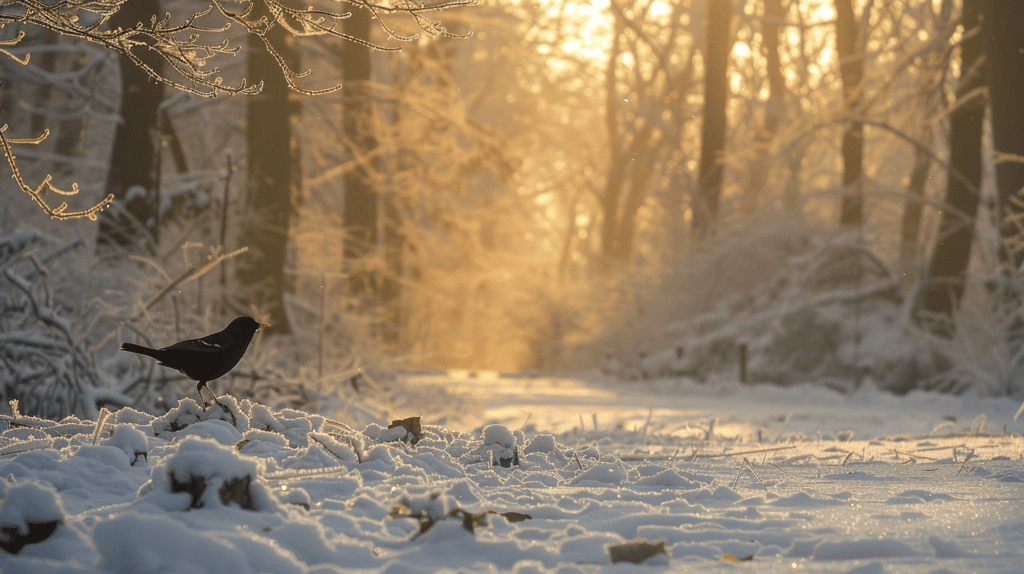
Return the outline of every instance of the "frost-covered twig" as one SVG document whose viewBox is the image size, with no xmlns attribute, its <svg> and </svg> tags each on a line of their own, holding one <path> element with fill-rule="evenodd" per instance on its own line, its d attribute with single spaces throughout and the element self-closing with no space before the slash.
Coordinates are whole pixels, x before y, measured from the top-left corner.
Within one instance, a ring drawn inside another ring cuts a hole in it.
<svg viewBox="0 0 1024 574">
<path fill-rule="evenodd" d="M 796 445 L 791 445 L 787 446 L 771 447 L 760 449 L 732 452 L 727 452 L 712 454 L 707 454 L 695 453 L 692 455 L 693 459 L 700 458 L 718 458 L 734 456 L 739 456 L 751 454 L 759 454 L 767 452 L 771 452 L 794 449 Z"/>
<path fill-rule="evenodd" d="M 108 418 L 111 412 L 105 407 L 100 410 L 98 415 L 94 431 L 92 435 L 92 443 L 94 446 L 97 442 L 99 437 L 100 436 Z"/>
<path fill-rule="evenodd" d="M 172 290 L 179 285 L 197 279 L 201 277 L 218 265 L 231 258 L 236 257 L 248 251 L 248 247 L 243 247 L 229 253 L 222 254 L 216 257 L 212 257 L 207 261 L 199 263 L 190 267 L 173 279 L 159 292 L 149 299 L 132 317 L 133 320 L 138 319 L 145 312 L 158 302 Z"/>
<path fill-rule="evenodd" d="M 37 187 L 32 188 L 23 180 L 10 144 L 21 144 L 38 145 L 50 134 L 47 129 L 40 137 L 28 139 L 9 139 L 4 134 L 9 127 L 5 123 L 0 129 L 0 144 L 7 159 L 13 178 L 20 189 L 31 197 L 44 213 L 55 219 L 67 219 L 88 218 L 96 221 L 96 214 L 111 204 L 114 198 L 113 194 L 108 194 L 105 198 L 95 205 L 86 209 L 78 211 L 68 211 L 68 202 L 63 202 L 56 207 L 51 207 L 43 197 L 43 193 L 47 191 L 66 196 L 77 195 L 80 191 L 77 183 L 73 183 L 71 190 L 63 190 L 56 187 L 51 183 L 53 177 L 48 174 Z"/>
<path fill-rule="evenodd" d="M 246 2 L 211 0 L 206 9 L 173 19 L 169 12 L 129 27 L 110 27 L 108 22 L 123 6 L 126 0 L 66 0 L 54 3 L 43 3 L 36 0 L 0 0 L 0 25 L 13 24 L 43 28 L 65 37 L 84 40 L 120 54 L 142 69 L 154 80 L 195 95 L 209 97 L 225 94 L 256 94 L 262 90 L 262 82 L 250 85 L 244 77 L 233 86 L 225 85 L 220 69 L 214 63 L 240 52 L 240 46 L 232 45 L 225 35 L 234 24 L 261 40 L 278 65 L 285 80 L 292 89 L 305 94 L 314 95 L 339 90 L 340 84 L 320 90 L 300 87 L 295 80 L 307 77 L 312 71 L 294 72 L 266 37 L 276 25 L 295 37 L 328 36 L 361 44 L 377 50 L 394 51 L 401 49 L 372 43 L 368 38 L 360 38 L 344 33 L 337 24 L 352 15 L 329 7 L 292 8 L 277 0 L 250 0 Z M 387 37 L 401 41 L 414 41 L 419 35 L 400 35 L 385 23 L 384 15 L 402 13 L 408 14 L 423 32 L 435 36 L 463 37 L 447 31 L 439 22 L 428 19 L 426 13 L 476 4 L 476 0 L 455 0 L 425 5 L 407 0 L 398 0 L 388 4 L 359 0 L 348 0 L 355 8 L 370 11 Z M 0 47 L 0 54 L 27 65 L 28 56 L 20 60 L 8 49 Z M 25 35 L 21 31 L 18 37 L 3 42 L 0 46 L 15 46 Z M 155 61 L 162 61 L 174 76 L 153 65 Z"/>
</svg>

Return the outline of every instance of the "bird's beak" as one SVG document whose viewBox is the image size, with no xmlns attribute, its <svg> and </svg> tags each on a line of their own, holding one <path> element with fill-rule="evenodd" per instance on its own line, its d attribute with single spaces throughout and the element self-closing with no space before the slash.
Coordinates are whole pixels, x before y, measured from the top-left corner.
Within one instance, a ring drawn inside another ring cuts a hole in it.
<svg viewBox="0 0 1024 574">
<path fill-rule="evenodd" d="M 258 324 L 259 328 L 264 328 L 271 327 L 271 324 L 259 322 Z"/>
</svg>

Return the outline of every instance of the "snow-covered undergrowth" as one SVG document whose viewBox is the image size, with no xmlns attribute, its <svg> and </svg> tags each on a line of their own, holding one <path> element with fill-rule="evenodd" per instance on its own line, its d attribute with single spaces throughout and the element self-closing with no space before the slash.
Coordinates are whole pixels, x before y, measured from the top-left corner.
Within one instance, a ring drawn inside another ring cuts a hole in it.
<svg viewBox="0 0 1024 574">
<path fill-rule="evenodd" d="M 465 433 L 430 424 L 429 415 L 388 428 L 374 422 L 358 430 L 321 416 L 225 398 L 204 413 L 188 398 L 161 418 L 125 408 L 91 421 L 5 417 L 10 427 L 0 439 L 0 514 L 1 572 L 456 572 L 648 572 L 653 571 L 852 572 L 1017 572 L 1024 561 L 1024 519 L 1021 515 L 1024 442 L 1019 435 L 948 432 L 944 427 L 928 436 L 853 440 L 849 434 L 826 440 L 794 434 L 736 433 L 710 423 L 698 435 L 618 428 L 550 434 L 526 425 L 528 434 L 497 423 Z M 651 557 L 641 565 L 609 562 L 623 543 L 647 539 Z"/>
<path fill-rule="evenodd" d="M 671 376 L 706 380 L 723 376 L 784 385 L 811 383 L 850 392 L 866 381 L 891 392 L 904 393 L 917 389 L 959 393 L 973 391 L 985 395 L 1021 394 L 1024 389 L 1024 357 L 1016 331 L 1024 316 L 1018 297 L 1007 297 L 979 277 L 970 277 L 967 302 L 956 315 L 957 333 L 952 339 L 939 338 L 917 323 L 916 284 L 909 287 L 871 245 L 854 236 L 831 237 L 802 225 L 784 226 L 777 223 L 763 226 L 739 226 L 718 245 L 680 259 L 664 278 L 634 287 L 636 303 L 622 306 L 623 317 L 598 341 L 606 346 L 603 369 L 609 375 L 635 380 Z M 1009 291 L 1020 292 L 1015 283 Z"/>
</svg>

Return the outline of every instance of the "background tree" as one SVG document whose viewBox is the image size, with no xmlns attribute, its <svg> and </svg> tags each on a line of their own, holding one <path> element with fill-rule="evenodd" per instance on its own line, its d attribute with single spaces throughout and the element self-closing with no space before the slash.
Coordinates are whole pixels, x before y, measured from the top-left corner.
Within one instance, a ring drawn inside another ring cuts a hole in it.
<svg viewBox="0 0 1024 574">
<path fill-rule="evenodd" d="M 907 187 L 907 196 L 900 225 L 900 253 L 898 267 L 908 287 L 914 285 L 920 278 L 921 247 L 924 209 L 927 201 L 927 186 L 932 170 L 936 163 L 933 150 L 936 146 L 939 119 L 944 119 L 946 111 L 946 96 L 943 90 L 950 72 L 949 67 L 952 50 L 949 40 L 959 21 L 953 17 L 953 4 L 951 0 L 945 0 L 934 12 L 927 6 L 922 21 L 927 22 L 927 16 L 931 16 L 936 32 L 920 50 L 914 53 L 920 64 L 912 64 L 908 71 L 920 79 L 911 103 L 908 124 L 919 128 L 911 132 L 917 139 L 918 145 L 913 145 L 914 161 Z"/>
<path fill-rule="evenodd" d="M 961 75 L 957 89 L 955 107 L 950 113 L 949 143 L 950 153 L 946 195 L 934 248 L 929 262 L 927 275 L 918 295 L 917 307 L 922 318 L 937 335 L 951 336 L 955 328 L 952 318 L 963 297 L 966 277 L 975 231 L 975 219 L 979 202 L 982 171 L 981 141 L 985 114 L 985 102 L 983 90 L 985 83 L 983 52 L 984 42 L 980 29 L 982 16 L 980 0 L 964 0 L 962 20 L 964 38 L 961 45 L 960 64 Z"/>
<path fill-rule="evenodd" d="M 276 57 L 276 52 L 265 36 L 278 25 L 286 27 L 292 36 L 324 36 L 360 42 L 369 40 L 348 37 L 337 26 L 348 14 L 317 7 L 293 9 L 270 0 L 255 0 L 242 8 L 216 0 L 203 11 L 179 15 L 180 21 L 172 22 L 171 14 L 138 22 L 133 26 L 108 26 L 109 22 L 129 0 L 94 2 L 90 0 L 71 0 L 44 6 L 24 0 L 0 0 L 0 27 L 9 25 L 49 30 L 61 36 L 90 42 L 117 53 L 133 62 L 153 80 L 197 96 L 211 97 L 220 94 L 255 94 L 262 88 L 240 77 L 234 85 L 227 84 L 217 63 L 223 56 L 237 53 L 240 48 L 229 39 L 232 25 L 259 39 Z M 359 0 L 355 4 L 371 10 L 380 20 L 384 13 L 409 15 L 419 29 L 431 35 L 442 35 L 447 33 L 438 21 L 423 17 L 424 13 L 470 4 L 473 0 L 459 0 L 433 5 L 406 5 L 384 8 Z M 69 212 L 66 207 L 51 208 L 40 193 L 19 178 L 17 184 L 49 215 L 57 218 L 92 216 L 111 203 L 109 197 L 88 210 Z M 291 71 L 283 58 L 274 57 L 276 63 L 288 87 L 301 93 L 314 95 L 335 90 L 338 86 L 318 90 L 304 88 L 297 83 L 309 74 Z M 17 58 L 10 50 L 25 38 L 22 33 L 0 44 L 4 58 Z M 398 37 L 383 23 L 381 28 L 389 38 L 400 40 L 416 39 L 416 35 Z M 13 141 L 0 133 L 0 143 L 8 144 Z M 398 49 L 372 44 L 376 49 L 393 50 Z M 19 173 L 13 160 L 9 158 L 16 177 Z M 157 61 L 167 68 L 157 69 Z M 51 184 L 45 181 L 40 190 Z"/>
<path fill-rule="evenodd" d="M 727 133 L 726 111 L 728 100 L 728 58 L 732 44 L 730 32 L 732 13 L 732 0 L 708 0 L 708 29 L 706 39 L 704 105 L 701 154 L 697 193 L 693 208 L 693 230 L 696 235 L 703 238 L 708 235 L 718 216 L 723 174 L 723 156 Z"/>
<path fill-rule="evenodd" d="M 141 42 L 127 47 L 132 56 L 120 54 L 121 90 L 120 119 L 115 133 L 105 189 L 115 197 L 112 209 L 102 212 L 99 218 L 96 247 L 106 256 L 135 253 L 154 254 L 159 241 L 160 197 L 156 171 L 157 157 L 161 150 L 158 116 L 163 96 L 163 84 L 152 77 L 163 75 L 164 61 L 155 54 L 149 43 Z M 133 28 L 140 24 L 150 23 L 162 17 L 161 3 L 157 0 L 126 0 L 107 22 L 113 31 Z M 141 61 L 151 72 L 136 63 Z"/>
<path fill-rule="evenodd" d="M 382 268 L 379 264 L 379 198 L 369 174 L 371 169 L 367 164 L 374 161 L 376 142 L 374 109 L 371 91 L 372 69 L 369 46 L 349 42 L 341 52 L 344 102 L 343 107 L 344 146 L 348 151 L 350 168 L 346 170 L 344 178 L 344 213 L 343 222 L 345 229 L 344 247 L 345 267 L 351 275 L 350 285 L 352 296 L 372 309 L 376 305 L 381 276 L 366 267 Z M 366 37 L 370 29 L 370 11 L 356 10 L 345 23 L 345 33 L 355 37 Z"/>
<path fill-rule="evenodd" d="M 863 167 L 864 125 L 857 119 L 861 112 L 860 108 L 864 63 L 863 56 L 858 48 L 858 33 L 859 28 L 851 0 L 836 0 L 836 44 L 843 90 L 843 100 L 846 112 L 851 117 L 842 137 L 843 177 L 842 182 L 843 186 L 840 219 L 841 224 L 847 226 L 860 226 L 863 221 Z M 870 1 L 864 9 L 864 13 L 869 13 L 871 6 Z"/>
<path fill-rule="evenodd" d="M 696 48 L 703 39 L 703 3 L 684 0 L 657 14 L 652 10 L 654 0 L 639 0 L 630 2 L 617 1 L 608 4 L 612 23 L 604 76 L 604 123 L 608 148 L 603 187 L 598 198 L 601 215 L 601 257 L 620 269 L 635 255 L 636 237 L 643 227 L 640 211 L 646 203 L 663 193 L 670 219 L 680 220 L 685 206 L 682 198 L 694 177 L 687 175 L 684 146 L 695 113 L 689 96 L 698 85 L 694 75 L 693 58 Z"/>
<path fill-rule="evenodd" d="M 1018 25 L 1024 17 L 1024 3 L 987 0 L 983 3 L 984 15 L 983 25 L 985 57 L 991 113 L 993 144 L 996 156 L 996 174 L 1002 245 L 1001 258 L 1007 272 L 1018 277 L 1024 267 L 1024 112 L 1024 35 L 1020 34 Z"/>
<path fill-rule="evenodd" d="M 529 1 L 477 8 L 453 23 L 453 30 L 477 32 L 469 43 L 423 36 L 398 57 L 357 45 L 351 58 L 329 40 L 360 34 L 339 14 L 318 23 L 311 13 L 260 0 L 248 16 L 231 10 L 244 6 L 218 2 L 191 24 L 177 17 L 92 39 L 93 43 L 138 41 L 162 50 L 157 39 L 169 34 L 179 49 L 164 58 L 166 79 L 206 94 L 255 92 L 241 59 L 215 59 L 234 47 L 247 51 L 249 36 L 263 43 L 303 112 L 291 134 L 252 150 L 253 156 L 283 139 L 301 141 L 302 179 L 292 158 L 292 187 L 275 215 L 291 212 L 287 224 L 275 224 L 281 256 L 274 265 L 274 295 L 243 297 L 244 272 L 225 288 L 247 306 L 274 305 L 318 328 L 320 355 L 341 363 L 355 341 L 434 366 L 514 369 L 572 363 L 569 357 L 602 356 L 613 342 L 625 364 L 660 348 L 669 329 L 725 304 L 743 307 L 750 293 L 772 296 L 759 287 L 815 245 L 831 245 L 844 208 L 836 192 L 861 199 L 857 248 L 881 278 L 898 264 L 911 277 L 941 224 L 951 157 L 945 135 L 955 101 L 962 37 L 950 24 L 960 18 L 961 0 L 911 0 L 895 3 L 845 1 L 848 11 L 836 12 L 836 0 L 736 0 L 727 34 L 708 31 L 708 1 L 617 0 L 599 8 L 583 0 Z M 248 132 L 260 131 L 239 100 L 201 101 L 190 97 L 167 109 L 190 143 L 187 174 L 168 174 L 162 183 L 169 198 L 182 199 L 189 186 L 235 229 L 235 205 L 221 203 L 225 151 L 244 157 Z M 181 266 L 167 254 L 213 250 L 221 242 L 210 226 L 186 218 L 161 234 L 160 265 Z M 706 176 L 713 166 L 725 172 L 718 187 L 714 242 L 697 241 Z M 849 180 L 842 148 L 834 143 L 862 123 L 859 177 Z M 417 29 L 413 19 L 410 27 L 368 28 L 366 41 L 387 48 Z M 175 54 L 206 54 L 199 45 L 219 47 L 225 38 L 229 44 L 195 71 Z M 981 257 L 966 267 L 988 274 L 996 253 L 988 243 L 974 242 Z M 282 28 L 322 35 L 285 45 L 268 34 Z M 724 39 L 724 69 L 713 80 L 710 41 Z M 714 131 L 716 98 L 703 93 L 717 84 L 727 122 Z M 299 60 L 319 73 L 308 77 L 277 46 L 294 49 Z M 387 13 L 383 6 L 356 3 L 369 22 Z M 180 24 L 208 30 L 194 40 L 171 29 Z M 85 131 L 93 149 L 110 143 L 91 125 Z M 26 152 L 29 181 L 46 165 Z M 302 98 L 356 78 L 362 78 L 318 99 Z M 31 115 L 21 111 L 13 133 L 24 135 Z M 700 152 L 716 133 L 722 144 L 719 152 Z M 225 237 L 225 242 L 240 247 L 259 239 Z M 77 33 L 106 35 L 108 22 Z M 218 75 L 203 75 L 216 61 L 226 62 Z M 904 280 L 902 295 L 914 294 L 914 280 Z M 859 62 L 859 76 L 850 81 L 849 64 Z M 294 146 L 278 146 L 278 157 L 293 154 Z M 366 75 L 341 69 L 357 62 Z M 362 291 L 360 305 L 352 304 L 352 291 Z M 837 271 L 828 281 L 849 280 Z"/>
<path fill-rule="evenodd" d="M 782 121 L 786 114 L 785 105 L 787 90 L 779 52 L 779 37 L 784 19 L 784 14 L 781 0 L 763 0 L 763 15 L 760 22 L 761 34 L 761 49 L 765 59 L 764 74 L 766 78 L 764 85 L 767 90 L 764 101 L 761 124 L 754 137 L 750 160 L 745 179 L 746 188 L 743 211 L 748 216 L 755 211 L 762 202 L 764 189 L 768 182 L 773 159 L 771 149 Z"/>
<path fill-rule="evenodd" d="M 292 132 L 291 121 L 298 108 L 289 104 L 290 89 L 285 78 L 281 76 L 276 58 L 281 58 L 290 69 L 298 69 L 298 56 L 289 45 L 284 26 L 273 26 L 264 36 L 277 52 L 273 55 L 259 38 L 249 35 L 247 59 L 247 77 L 262 84 L 262 92 L 248 97 L 246 114 L 247 142 L 247 186 L 246 216 L 243 224 L 242 243 L 250 248 L 239 269 L 239 279 L 245 287 L 243 302 L 261 305 L 273 330 L 288 333 L 289 327 L 284 306 L 288 239 L 294 208 L 293 203 L 300 193 L 300 180 L 295 172 L 299 164 L 298 143 Z"/>
</svg>

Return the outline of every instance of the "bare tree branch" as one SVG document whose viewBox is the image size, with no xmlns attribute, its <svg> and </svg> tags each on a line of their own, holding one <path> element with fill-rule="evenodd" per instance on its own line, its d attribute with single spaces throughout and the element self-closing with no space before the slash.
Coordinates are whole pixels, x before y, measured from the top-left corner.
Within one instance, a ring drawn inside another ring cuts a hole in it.
<svg viewBox="0 0 1024 574">
<path fill-rule="evenodd" d="M 77 183 L 72 184 L 71 190 L 62 190 L 51 184 L 52 176 L 48 175 L 36 188 L 32 188 L 24 181 L 16 164 L 16 158 L 10 144 L 21 144 L 38 145 L 50 134 L 47 129 L 40 137 L 29 139 L 8 139 L 4 134 L 9 127 L 5 124 L 0 129 L 0 144 L 7 159 L 12 172 L 12 176 L 21 190 L 30 196 L 43 211 L 53 219 L 75 219 L 85 217 L 96 221 L 96 214 L 111 204 L 114 198 L 112 193 L 97 204 L 85 210 L 67 212 L 68 204 L 63 202 L 55 208 L 50 206 L 43 197 L 43 193 L 47 191 L 66 196 L 75 195 L 80 192 Z"/>
<path fill-rule="evenodd" d="M 286 7 L 278 0 L 247 0 L 234 10 L 226 0 L 212 0 L 207 9 L 190 15 L 178 24 L 172 26 L 170 13 L 146 23 L 140 22 L 134 27 L 109 29 L 104 26 L 127 0 L 67 0 L 51 4 L 36 0 L 0 0 L 0 29 L 9 24 L 36 26 L 53 31 L 62 36 L 78 38 L 120 53 L 144 70 L 155 80 L 196 95 L 210 97 L 222 94 L 256 94 L 263 88 L 260 83 L 250 85 L 244 77 L 234 86 L 226 85 L 218 67 L 211 65 L 220 55 L 236 55 L 241 49 L 222 36 L 235 24 L 261 39 L 277 62 L 289 86 L 296 91 L 310 96 L 340 90 L 340 84 L 324 89 L 310 89 L 298 86 L 295 80 L 307 77 L 312 71 L 296 72 L 290 69 L 267 39 L 267 33 L 275 26 L 281 26 L 295 37 L 328 36 L 365 45 L 377 50 L 396 51 L 401 48 L 373 44 L 369 39 L 352 37 L 341 31 L 338 22 L 349 17 L 352 13 L 312 7 L 298 9 Z M 419 28 L 429 35 L 462 36 L 448 32 L 441 24 L 426 17 L 426 13 L 475 4 L 478 0 L 453 0 L 424 6 L 409 0 L 396 0 L 387 4 L 361 0 L 347 0 L 356 9 L 370 10 L 387 37 L 400 41 L 413 41 L 418 34 L 401 35 L 384 22 L 384 16 L 397 13 L 407 13 Z M 180 78 L 156 71 L 150 63 L 155 59 L 163 60 Z M 16 39 L 0 42 L 0 46 L 15 46 L 25 34 L 21 33 Z M 10 51 L 0 48 L 0 53 L 22 63 Z"/>
<path fill-rule="evenodd" d="M 252 95 L 262 91 L 262 81 L 252 85 L 243 77 L 233 86 L 226 85 L 215 62 L 223 55 L 235 55 L 241 51 L 224 36 L 234 23 L 260 39 L 276 62 L 290 88 L 302 94 L 317 95 L 341 90 L 341 83 L 321 90 L 300 87 L 295 81 L 308 77 L 312 70 L 294 72 L 268 39 L 268 32 L 278 25 L 295 37 L 326 36 L 358 43 L 377 50 L 396 51 L 401 48 L 374 44 L 367 38 L 357 38 L 342 32 L 337 25 L 339 21 L 350 17 L 352 13 L 313 7 L 299 9 L 287 7 L 278 0 L 213 0 L 205 10 L 193 13 L 174 26 L 170 12 L 129 28 L 105 26 L 127 0 L 63 0 L 57 3 L 38 0 L 0 0 L 0 30 L 9 25 L 39 27 L 66 37 L 84 40 L 125 56 L 153 79 L 185 92 L 204 97 L 241 94 Z M 409 14 L 420 29 L 432 36 L 466 37 L 448 32 L 441 24 L 426 17 L 427 13 L 476 4 L 478 0 L 451 0 L 424 5 L 408 0 L 393 0 L 389 3 L 379 3 L 368 0 L 345 0 L 353 7 L 370 11 L 388 37 L 400 41 L 414 41 L 419 34 L 400 35 L 384 22 L 384 16 L 396 13 Z M 113 194 L 86 210 L 68 212 L 67 202 L 52 208 L 42 197 L 47 190 L 62 195 L 73 195 L 79 192 L 77 183 L 68 192 L 54 187 L 49 175 L 35 188 L 28 186 L 21 176 L 10 144 L 37 145 L 47 137 L 48 131 L 33 139 L 9 139 L 2 134 L 8 128 L 5 124 L 0 130 L 0 143 L 17 184 L 50 217 L 60 219 L 87 218 L 95 220 L 98 212 L 111 204 Z M 28 65 L 30 53 L 20 58 L 8 48 L 19 44 L 26 34 L 20 29 L 14 39 L 0 40 L 0 54 L 22 65 Z M 161 59 L 167 66 L 155 66 Z"/>
</svg>

